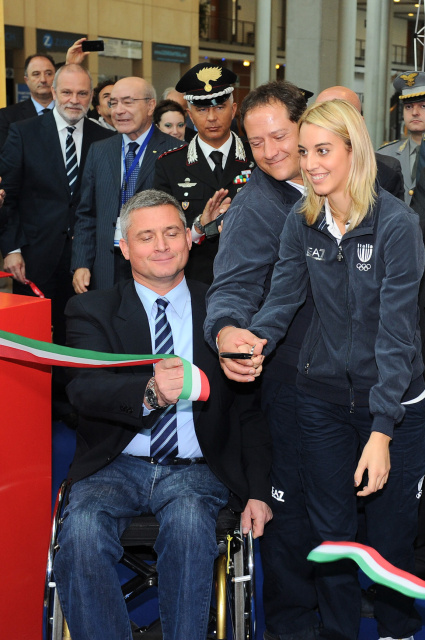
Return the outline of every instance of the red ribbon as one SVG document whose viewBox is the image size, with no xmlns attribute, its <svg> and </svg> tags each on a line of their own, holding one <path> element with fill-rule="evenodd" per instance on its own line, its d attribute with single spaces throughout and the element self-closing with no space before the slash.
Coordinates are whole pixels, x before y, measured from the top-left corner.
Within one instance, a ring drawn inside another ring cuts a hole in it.
<svg viewBox="0 0 425 640">
<path fill-rule="evenodd" d="M 44 294 L 41 291 L 33 282 L 27 279 L 25 279 L 24 283 L 29 286 L 35 295 L 41 298 L 45 298 Z M 13 277 L 12 274 L 6 272 L 0 271 L 0 278 L 9 277 Z"/>
</svg>

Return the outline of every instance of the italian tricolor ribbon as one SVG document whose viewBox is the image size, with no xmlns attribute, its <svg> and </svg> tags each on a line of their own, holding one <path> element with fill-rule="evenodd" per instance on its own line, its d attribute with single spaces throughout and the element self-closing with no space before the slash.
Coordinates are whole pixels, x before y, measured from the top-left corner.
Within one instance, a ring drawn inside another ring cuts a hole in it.
<svg viewBox="0 0 425 640">
<path fill-rule="evenodd" d="M 372 548 L 368 546 L 353 542 L 329 542 L 327 541 L 318 546 L 309 553 L 308 559 L 320 563 L 337 561 L 343 559 L 350 559 L 356 562 L 367 576 L 377 583 L 393 589 L 407 596 L 414 598 L 425 599 L 425 582 L 412 574 L 397 568 L 388 562 L 377 552 Z"/>
<path fill-rule="evenodd" d="M 90 368 L 111 367 L 119 367 L 152 364 L 164 359 L 177 357 L 171 354 L 152 354 L 144 355 L 104 353 L 95 351 L 71 348 L 31 339 L 15 334 L 0 330 L 0 357 L 24 362 L 58 366 Z M 184 374 L 183 388 L 179 398 L 191 401 L 206 401 L 209 396 L 210 386 L 205 373 L 187 360 L 180 358 L 183 364 Z"/>
</svg>

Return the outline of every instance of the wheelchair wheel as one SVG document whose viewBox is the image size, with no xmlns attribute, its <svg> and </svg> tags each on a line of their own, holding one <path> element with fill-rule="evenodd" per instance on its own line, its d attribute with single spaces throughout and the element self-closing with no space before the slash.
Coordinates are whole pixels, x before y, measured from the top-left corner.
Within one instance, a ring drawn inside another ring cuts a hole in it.
<svg viewBox="0 0 425 640">
<path fill-rule="evenodd" d="M 46 575 L 44 593 L 43 618 L 43 640 L 62 640 L 63 636 L 63 616 L 56 590 L 56 586 L 53 576 L 53 564 L 56 551 L 56 544 L 59 526 L 61 521 L 64 506 L 64 497 L 66 493 L 67 483 L 65 480 L 60 487 L 56 501 L 53 518 L 50 543 L 48 551 Z"/>
<path fill-rule="evenodd" d="M 230 566 L 230 573 L 228 583 L 228 598 L 233 640 L 255 640 L 256 634 L 255 591 L 255 582 L 254 559 L 252 531 L 245 537 L 241 533 L 241 529 L 235 533 L 235 536 L 231 542 L 232 548 Z"/>
</svg>

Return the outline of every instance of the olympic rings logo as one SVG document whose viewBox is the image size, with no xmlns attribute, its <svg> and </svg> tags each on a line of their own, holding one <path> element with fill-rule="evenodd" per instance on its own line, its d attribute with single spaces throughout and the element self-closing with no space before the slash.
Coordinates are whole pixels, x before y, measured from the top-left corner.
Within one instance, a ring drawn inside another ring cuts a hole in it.
<svg viewBox="0 0 425 640">
<path fill-rule="evenodd" d="M 359 271 L 364 271 L 366 272 L 370 270 L 371 266 L 370 264 L 364 264 L 358 263 L 356 266 Z"/>
</svg>

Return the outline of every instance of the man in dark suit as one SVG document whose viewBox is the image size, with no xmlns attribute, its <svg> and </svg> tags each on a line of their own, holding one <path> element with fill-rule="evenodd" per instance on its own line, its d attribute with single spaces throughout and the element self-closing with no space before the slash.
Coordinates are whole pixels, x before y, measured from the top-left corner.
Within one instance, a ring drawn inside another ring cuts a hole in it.
<svg viewBox="0 0 425 640">
<path fill-rule="evenodd" d="M 52 299 L 52 316 L 55 341 L 63 344 L 65 337 L 63 313 L 66 302 L 73 293 L 70 271 L 71 243 L 73 231 L 75 211 L 79 201 L 81 180 L 89 147 L 92 142 L 101 140 L 114 134 L 84 118 L 91 101 L 91 79 L 89 73 L 78 65 L 68 65 L 58 69 L 53 86 L 55 110 L 43 116 L 12 124 L 0 160 L 0 173 L 7 196 L 0 217 L 2 224 L 0 231 L 0 249 L 4 257 L 4 268 L 14 276 L 14 293 L 31 294 L 25 283 L 26 277 L 34 282 L 46 296 Z M 75 152 L 72 158 L 66 156 L 73 148 Z"/>
<path fill-rule="evenodd" d="M 179 357 L 161 361 L 154 367 L 141 367 L 76 371 L 68 389 L 70 399 L 80 414 L 76 454 L 69 473 L 71 489 L 54 568 L 59 597 L 72 636 L 81 640 L 114 640 L 131 637 L 130 626 L 115 568 L 123 552 L 118 539 L 133 517 L 142 513 L 154 513 L 161 526 L 155 547 L 158 557 L 160 613 L 164 640 L 205 640 L 213 565 L 216 556 L 215 523 L 219 509 L 229 502 L 233 509 L 244 510 L 242 520 L 244 533 L 253 526 L 254 536 L 260 535 L 271 514 L 268 505 L 271 487 L 269 483 L 270 447 L 268 431 L 251 395 L 237 396 L 220 370 L 216 356 L 203 340 L 202 326 L 205 315 L 205 284 L 185 280 L 184 273 L 192 238 L 177 200 L 166 193 L 150 190 L 135 195 L 121 210 L 121 246 L 124 256 L 131 264 L 133 279 L 120 282 L 107 291 L 95 291 L 72 298 L 67 307 L 69 346 L 115 353 L 177 353 L 203 369 L 210 382 L 211 395 L 206 403 L 178 400 L 183 384 L 183 367 Z M 237 405 L 241 425 L 230 418 Z"/>
<path fill-rule="evenodd" d="M 153 125 L 152 117 L 156 102 L 154 88 L 142 78 L 130 77 L 119 80 L 113 87 L 110 99 L 112 122 L 120 135 L 94 146 L 89 153 L 82 185 L 81 201 L 77 211 L 71 268 L 74 272 L 73 284 L 76 293 L 82 293 L 89 289 L 107 289 L 120 279 L 130 277 L 130 270 L 119 249 L 120 227 L 119 211 L 121 207 L 133 194 L 152 187 L 156 159 L 164 152 L 182 144 Z"/>
<path fill-rule="evenodd" d="M 204 63 L 200 63 L 188 71 L 176 86 L 176 90 L 183 93 L 188 103 L 190 116 L 197 129 L 197 134 L 187 147 L 166 154 L 160 158 L 156 165 L 154 186 L 174 195 L 186 213 L 188 221 L 191 226 L 194 243 L 186 272 L 189 277 L 211 284 L 213 277 L 213 262 L 218 249 L 219 233 L 214 219 L 229 206 L 231 200 L 249 179 L 254 163 L 249 145 L 230 130 L 237 107 L 232 94 L 237 77 L 233 72 L 223 67 Z M 218 206 L 210 207 L 209 199 L 219 190 Z"/>
<path fill-rule="evenodd" d="M 13 105 L 0 109 L 0 148 L 3 146 L 6 140 L 10 124 L 19 121 L 27 119 L 38 115 L 42 115 L 54 107 L 54 100 L 52 94 L 51 88 L 55 74 L 55 64 L 53 58 L 47 54 L 36 54 L 28 57 L 25 61 L 24 79 L 27 85 L 31 95 L 28 99 Z"/>
</svg>

